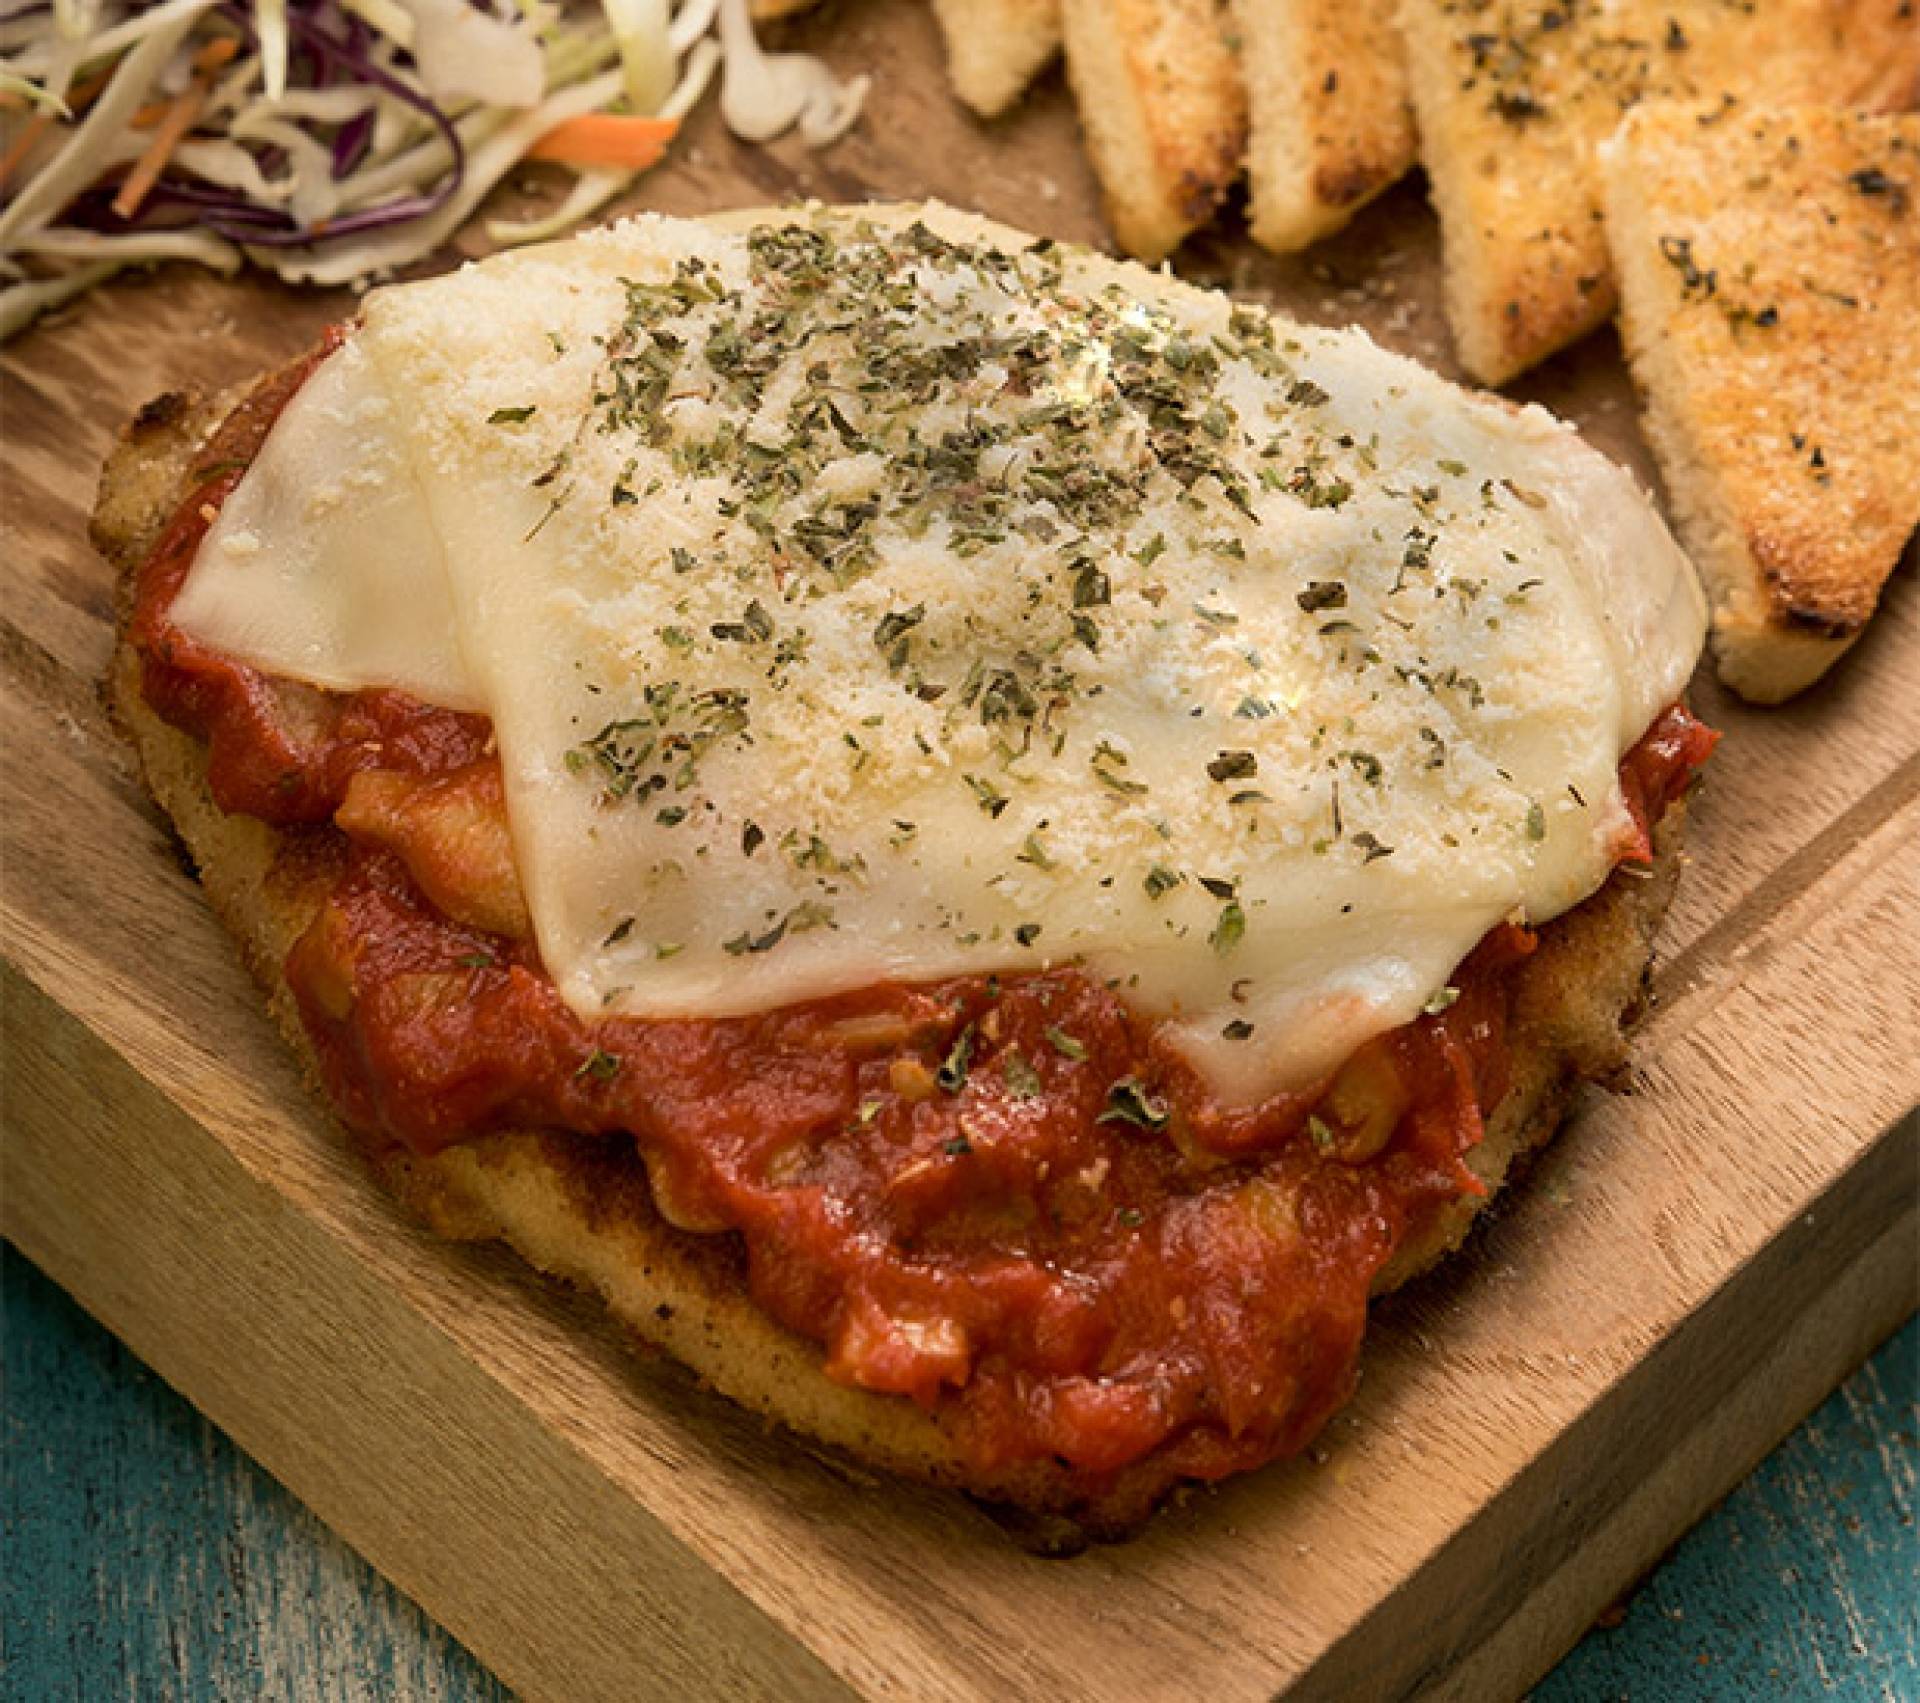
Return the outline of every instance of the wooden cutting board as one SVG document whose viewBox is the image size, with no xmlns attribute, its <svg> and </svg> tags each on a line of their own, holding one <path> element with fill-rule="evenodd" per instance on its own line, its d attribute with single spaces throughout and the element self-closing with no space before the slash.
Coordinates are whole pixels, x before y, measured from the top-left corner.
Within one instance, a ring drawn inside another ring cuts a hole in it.
<svg viewBox="0 0 1920 1703">
<path fill-rule="evenodd" d="M 1920 595 L 1903 573 L 1877 625 L 1831 683 L 1783 712 L 1744 710 L 1703 680 L 1695 706 L 1728 735 L 1693 815 L 1692 864 L 1666 931 L 1654 1011 L 1626 1098 L 1596 1096 L 1461 1259 L 1379 1310 L 1359 1396 L 1309 1458 L 1177 1505 L 1134 1542 L 1045 1562 L 960 1498 L 881 1482 L 772 1433 L 631 1347 L 586 1304 L 532 1278 L 504 1254 L 435 1245 L 397 1217 L 307 1096 L 99 708 L 112 614 L 109 575 L 84 542 L 96 471 L 118 423 L 163 388 L 224 385 L 297 352 L 349 301 L 173 271 L 119 284 L 6 352 L 0 751 L 5 867 L 5 1233 L 528 1697 L 1009 1698 L 1513 1696 L 1915 1304 L 1915 1102 L 1920 1099 Z M 872 68 L 877 84 L 863 129 L 827 156 L 732 146 L 707 111 L 641 199 L 676 212 L 818 197 L 938 196 L 1063 239 L 1100 240 L 1095 197 L 1057 76 L 1009 123 L 982 129 L 949 101 L 924 10 L 867 0 L 806 26 L 842 65 Z M 1304 260 L 1264 258 L 1229 231 L 1196 243 L 1182 266 L 1317 321 L 1350 322 L 1445 368 L 1433 222 L 1411 186 Z M 1596 337 L 1526 386 L 1650 477 L 1615 345 Z"/>
</svg>

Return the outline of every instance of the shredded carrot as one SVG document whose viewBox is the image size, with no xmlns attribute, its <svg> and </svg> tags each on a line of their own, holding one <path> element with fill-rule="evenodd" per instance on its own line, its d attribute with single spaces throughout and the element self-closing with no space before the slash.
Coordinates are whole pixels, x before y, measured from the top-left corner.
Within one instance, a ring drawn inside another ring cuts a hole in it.
<svg viewBox="0 0 1920 1703">
<path fill-rule="evenodd" d="M 147 148 L 122 184 L 112 204 L 112 211 L 121 219 L 133 219 L 157 182 L 169 158 L 191 129 L 205 103 L 207 91 L 203 84 L 196 82 L 172 104 L 171 109 L 158 125 Z"/>
<path fill-rule="evenodd" d="M 679 120 L 614 114 L 591 114 L 564 121 L 545 133 L 528 152 L 527 158 L 586 167 L 616 168 L 637 171 L 657 163 L 679 128 Z"/>
<path fill-rule="evenodd" d="M 112 211 L 122 219 L 133 219 L 158 180 L 172 154 L 196 122 L 210 92 L 213 73 L 233 59 L 239 46 L 235 38 L 220 36 L 205 44 L 193 58 L 194 83 L 172 102 L 145 105 L 135 112 L 132 122 L 134 128 L 154 127 L 155 133 L 149 145 L 123 183 L 112 204 Z"/>
<path fill-rule="evenodd" d="M 0 186 L 5 185 L 14 171 L 30 151 L 48 131 L 56 115 L 49 111 L 42 110 L 35 113 L 21 128 L 10 145 L 0 155 Z"/>
<path fill-rule="evenodd" d="M 0 157 L 0 186 L 4 186 L 17 166 L 46 132 L 57 116 L 54 112 L 41 107 L 26 123 Z M 85 110 L 104 88 L 109 78 L 109 73 L 99 73 L 75 85 L 66 95 L 66 104 L 69 114 L 76 117 Z"/>
<path fill-rule="evenodd" d="M 204 76 L 224 66 L 234 58 L 238 50 L 239 43 L 237 37 L 221 36 L 207 42 L 195 56 L 193 63 L 195 72 Z"/>
</svg>

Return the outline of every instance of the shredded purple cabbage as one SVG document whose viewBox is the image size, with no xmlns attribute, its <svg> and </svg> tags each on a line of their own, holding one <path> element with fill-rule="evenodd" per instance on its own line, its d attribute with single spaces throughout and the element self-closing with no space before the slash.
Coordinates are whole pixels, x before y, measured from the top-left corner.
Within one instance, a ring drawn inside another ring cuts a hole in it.
<svg viewBox="0 0 1920 1703">
<path fill-rule="evenodd" d="M 335 180 L 342 179 L 355 170 L 370 148 L 375 124 L 375 114 L 370 110 L 341 126 L 334 136 L 331 147 L 331 173 Z"/>
<path fill-rule="evenodd" d="M 467 152 L 450 116 L 428 93 L 372 62 L 373 35 L 361 19 L 340 11 L 333 0 L 288 0 L 290 80 L 301 87 L 324 88 L 363 85 L 378 89 L 423 115 L 446 142 L 452 157 L 448 170 L 428 191 L 411 193 L 313 225 L 301 225 L 282 208 L 263 204 L 239 190 L 165 177 L 151 188 L 134 220 L 121 219 L 110 207 L 117 184 L 104 185 L 81 196 L 70 213 L 74 223 L 104 231 L 171 229 L 194 223 L 234 242 L 257 247 L 308 247 L 405 223 L 433 213 L 457 193 L 465 178 Z M 375 115 L 370 111 L 337 126 L 301 120 L 302 127 L 330 152 L 332 178 L 338 181 L 356 169 L 371 147 Z M 251 0 L 224 0 L 216 14 L 235 27 L 256 52 L 258 43 Z M 241 141 L 269 176 L 285 161 L 281 149 Z M 48 8 L 37 0 L 17 15 Z"/>
</svg>

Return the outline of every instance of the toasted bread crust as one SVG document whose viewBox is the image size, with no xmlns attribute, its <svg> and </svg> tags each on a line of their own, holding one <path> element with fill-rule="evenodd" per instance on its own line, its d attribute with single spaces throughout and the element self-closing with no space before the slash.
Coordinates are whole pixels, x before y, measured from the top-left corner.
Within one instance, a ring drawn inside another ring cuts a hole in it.
<svg viewBox="0 0 1920 1703">
<path fill-rule="evenodd" d="M 948 74 L 956 95 L 982 117 L 996 117 L 1012 106 L 1059 50 L 1062 30 L 1060 0 L 933 0 L 933 8 L 945 42 Z"/>
<path fill-rule="evenodd" d="M 1250 232 L 1256 242 L 1280 253 L 1302 248 L 1346 224 L 1359 209 L 1410 170 L 1416 158 L 1416 142 L 1394 0 L 1234 0 L 1249 110 Z"/>
<path fill-rule="evenodd" d="M 1880 117 L 1816 108 L 1731 113 L 1697 106 L 1650 105 L 1637 109 L 1605 152 L 1608 228 L 1622 287 L 1622 332 L 1680 531 L 1713 596 L 1714 645 L 1723 679 L 1748 698 L 1779 702 L 1825 672 L 1861 633 L 1920 515 L 1920 239 L 1920 116 Z"/>
<path fill-rule="evenodd" d="M 939 1420 L 902 1399 L 855 1390 L 827 1379 L 819 1349 L 772 1322 L 748 1297 L 742 1256 L 732 1236 L 702 1236 L 673 1228 L 655 1211 L 643 1163 L 627 1141 L 523 1130 L 490 1135 L 426 1159 L 387 1147 L 367 1154 L 384 1184 L 414 1216 L 450 1239 L 505 1239 L 537 1268 L 598 1293 L 621 1321 L 740 1404 L 870 1463 L 1037 1513 L 1067 1515 L 1092 1534 L 1120 1535 L 1136 1526 L 1176 1482 L 1163 1461 L 1143 1459 L 1092 1503 L 1069 1471 L 1047 1460 L 986 1474 L 970 1470 Z M 1671 889 L 1682 806 L 1662 823 L 1656 869 L 1644 880 L 1618 875 L 1589 902 L 1544 929 L 1539 950 L 1519 969 L 1512 1022 L 1513 1084 L 1468 1163 L 1493 1196 L 1519 1159 L 1554 1133 L 1575 1079 L 1610 1073 L 1624 1061 L 1623 1029 L 1641 1000 L 1653 934 Z M 192 854 L 213 908 L 235 937 L 279 1027 L 317 1085 L 317 1065 L 282 972 L 286 952 L 316 914 L 340 869 L 343 841 L 332 827 L 287 832 L 219 811 L 208 790 L 204 747 L 154 715 L 141 694 L 139 660 L 123 635 L 108 679 L 111 708 L 139 755 L 148 786 Z M 124 434 L 104 473 L 92 536 L 121 575 L 122 595 L 184 492 L 188 467 L 231 404 L 174 397 L 149 406 Z M 1422 1234 L 1402 1246 L 1375 1286 L 1383 1292 L 1420 1273 L 1461 1242 L 1485 1200 L 1460 1199 Z"/>
<path fill-rule="evenodd" d="M 1242 170 L 1247 136 L 1246 96 L 1236 52 L 1230 42 L 1224 0 L 1063 0 L 1063 23 L 1068 73 L 1090 157 L 1101 181 L 1109 223 L 1121 248 L 1134 258 L 1158 262 L 1214 213 Z"/>
<path fill-rule="evenodd" d="M 1912 98 L 1920 67 L 1920 42 L 1909 0 L 1777 0 L 1753 9 L 1709 0 L 1634 0 L 1606 7 L 1555 0 L 1400 0 L 1411 91 L 1444 242 L 1446 305 L 1460 361 L 1480 381 L 1500 384 L 1606 321 L 1617 303 L 1616 286 L 1604 232 L 1597 151 L 1628 110 L 1645 99 L 1900 104 Z"/>
</svg>

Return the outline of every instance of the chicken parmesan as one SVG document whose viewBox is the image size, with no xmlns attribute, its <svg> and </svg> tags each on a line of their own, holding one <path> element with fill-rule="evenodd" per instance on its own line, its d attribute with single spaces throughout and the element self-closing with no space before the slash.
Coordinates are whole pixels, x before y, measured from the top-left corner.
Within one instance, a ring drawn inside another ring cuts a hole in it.
<svg viewBox="0 0 1920 1703">
<path fill-rule="evenodd" d="M 1352 1389 L 1368 1300 L 1452 1246 L 1518 1154 L 1550 1134 L 1572 1081 L 1615 1067 L 1668 884 L 1679 803 L 1714 738 L 1681 705 L 1706 624 L 1693 572 L 1629 477 L 1543 413 L 1469 395 L 1371 344 L 933 206 L 639 220 L 370 295 L 356 321 L 237 401 L 157 404 L 129 434 L 105 481 L 95 533 L 130 589 L 114 695 L 149 777 L 327 1098 L 401 1197 L 448 1235 L 504 1237 L 743 1402 L 869 1460 L 1113 1530 L 1183 1480 L 1219 1478 L 1301 1448 Z"/>
</svg>

